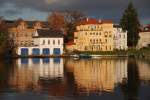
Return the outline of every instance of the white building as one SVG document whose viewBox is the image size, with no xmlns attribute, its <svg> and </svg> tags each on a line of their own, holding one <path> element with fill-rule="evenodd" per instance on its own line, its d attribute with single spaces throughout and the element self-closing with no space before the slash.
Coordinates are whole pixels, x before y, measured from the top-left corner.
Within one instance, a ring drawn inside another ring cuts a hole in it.
<svg viewBox="0 0 150 100">
<path fill-rule="evenodd" d="M 47 56 L 52 55 L 62 55 L 63 53 L 63 43 L 64 45 L 63 34 L 62 36 L 61 32 L 48 30 L 40 29 L 39 29 L 34 33 L 33 34 L 33 46 L 27 47 L 18 47 L 17 50 L 17 54 L 20 55 L 36 55 L 34 56 L 45 55 Z"/>
<path fill-rule="evenodd" d="M 150 32 L 140 32 L 139 34 L 140 38 L 138 42 L 137 48 L 139 48 L 139 49 L 143 47 L 147 47 L 150 46 Z"/>
<path fill-rule="evenodd" d="M 123 31 L 121 27 L 117 25 L 114 25 L 114 49 L 119 50 L 127 50 L 128 46 L 127 48 L 127 31 Z"/>
</svg>

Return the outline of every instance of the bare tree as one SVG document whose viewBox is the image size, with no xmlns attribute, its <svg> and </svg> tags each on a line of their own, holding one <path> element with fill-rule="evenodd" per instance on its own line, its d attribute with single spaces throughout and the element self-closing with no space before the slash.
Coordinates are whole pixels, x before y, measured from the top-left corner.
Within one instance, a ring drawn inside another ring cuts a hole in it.
<svg viewBox="0 0 150 100">
<path fill-rule="evenodd" d="M 48 20 L 50 27 L 50 29 L 56 30 L 60 30 L 65 29 L 66 25 L 64 17 L 60 12 L 53 12 L 48 16 Z"/>
<path fill-rule="evenodd" d="M 74 34 L 72 33 L 74 33 L 76 29 L 76 25 L 83 19 L 87 16 L 83 13 L 79 11 L 67 11 L 63 12 L 65 19 L 65 20 L 67 24 L 67 31 L 66 29 L 67 33 L 66 41 L 73 40 L 74 36 Z"/>
</svg>

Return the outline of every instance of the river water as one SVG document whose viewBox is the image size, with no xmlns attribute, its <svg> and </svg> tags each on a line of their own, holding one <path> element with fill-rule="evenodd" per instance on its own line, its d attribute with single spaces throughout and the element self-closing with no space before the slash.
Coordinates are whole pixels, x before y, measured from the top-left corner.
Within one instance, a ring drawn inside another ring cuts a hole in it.
<svg viewBox="0 0 150 100">
<path fill-rule="evenodd" d="M 0 100 L 150 100 L 150 62 L 142 60 L 131 59 L 125 58 L 112 58 L 90 59 L 76 59 L 46 58 L 42 59 L 38 58 L 29 59 L 25 58 L 23 59 L 18 59 L 11 61 L 0 62 Z"/>
</svg>

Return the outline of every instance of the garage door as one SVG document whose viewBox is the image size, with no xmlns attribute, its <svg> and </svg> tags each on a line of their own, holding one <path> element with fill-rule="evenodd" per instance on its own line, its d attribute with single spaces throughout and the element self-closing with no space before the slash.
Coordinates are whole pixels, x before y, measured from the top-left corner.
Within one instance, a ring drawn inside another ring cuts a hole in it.
<svg viewBox="0 0 150 100">
<path fill-rule="evenodd" d="M 60 55 L 60 48 L 54 48 L 54 55 Z"/>
<path fill-rule="evenodd" d="M 49 48 L 44 48 L 43 51 L 43 55 L 50 55 L 50 51 Z"/>
<path fill-rule="evenodd" d="M 28 55 L 28 48 L 21 48 L 21 55 L 25 56 Z"/>
<path fill-rule="evenodd" d="M 35 55 L 40 55 L 40 49 L 37 48 L 33 48 L 32 50 L 32 54 Z"/>
</svg>

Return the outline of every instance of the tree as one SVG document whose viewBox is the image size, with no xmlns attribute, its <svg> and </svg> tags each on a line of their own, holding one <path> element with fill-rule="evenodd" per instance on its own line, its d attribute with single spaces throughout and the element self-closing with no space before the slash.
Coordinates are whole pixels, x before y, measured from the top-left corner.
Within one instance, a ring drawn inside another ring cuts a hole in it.
<svg viewBox="0 0 150 100">
<path fill-rule="evenodd" d="M 65 20 L 63 15 L 59 12 L 53 12 L 48 16 L 48 20 L 50 27 L 50 29 L 54 30 L 58 30 L 56 31 L 60 30 L 59 31 L 62 30 L 62 29 L 65 30 L 66 26 Z"/>
<path fill-rule="evenodd" d="M 85 16 L 82 12 L 76 11 L 61 11 L 57 12 L 53 12 L 49 15 L 48 20 L 50 27 L 50 29 L 56 30 L 60 30 L 64 32 L 65 36 L 64 39 L 65 37 L 65 42 L 68 42 L 69 40 L 73 40 L 74 36 L 73 32 L 74 33 L 75 32 L 77 23 L 81 20 L 85 18 Z"/>
<path fill-rule="evenodd" d="M 67 41 L 72 40 L 73 40 L 74 36 L 73 32 L 74 33 L 75 32 L 77 23 L 79 22 L 86 17 L 86 15 L 79 11 L 67 11 L 63 12 L 65 19 L 67 27 L 67 31 L 66 29 L 67 35 L 67 39 L 66 37 Z"/>
<path fill-rule="evenodd" d="M 138 16 L 137 12 L 132 3 L 131 1 L 128 6 L 123 15 L 122 19 L 120 20 L 120 24 L 124 31 L 127 30 L 127 43 L 129 47 L 135 47 L 137 45 L 139 37 L 140 25 L 138 18 Z"/>
<path fill-rule="evenodd" d="M 8 42 L 8 40 L 7 42 L 8 38 L 7 25 L 6 24 L 3 18 L 4 17 L 0 17 L 0 56 L 5 55 L 3 54 L 7 51 L 8 47 L 7 48 L 8 44 L 7 46 Z"/>
</svg>

